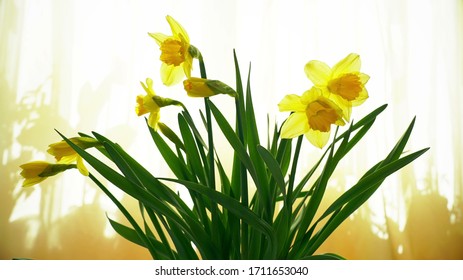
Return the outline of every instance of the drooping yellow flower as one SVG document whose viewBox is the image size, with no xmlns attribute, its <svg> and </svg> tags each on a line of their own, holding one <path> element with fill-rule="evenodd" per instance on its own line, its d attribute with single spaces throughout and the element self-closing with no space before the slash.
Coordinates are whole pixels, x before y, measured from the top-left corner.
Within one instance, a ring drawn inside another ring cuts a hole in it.
<svg viewBox="0 0 463 280">
<path fill-rule="evenodd" d="M 135 113 L 139 116 L 149 113 L 148 121 L 148 125 L 155 130 L 157 130 L 160 117 L 160 108 L 171 105 L 183 105 L 180 102 L 172 99 L 166 98 L 161 97 L 156 95 L 153 89 L 153 80 L 147 77 L 145 85 L 142 81 L 141 84 L 145 91 L 147 95 L 138 95 L 136 99 L 137 104 L 135 108 Z"/>
<path fill-rule="evenodd" d="M 294 94 L 286 95 L 278 105 L 280 111 L 286 111 L 293 112 L 284 123 L 281 129 L 281 138 L 293 138 L 305 134 L 306 138 L 315 146 L 321 148 L 326 144 L 329 139 L 331 127 L 332 124 L 341 126 L 345 124 L 343 118 L 342 109 L 335 103 L 323 95 L 323 90 L 313 87 L 301 96 Z"/>
<path fill-rule="evenodd" d="M 187 79 L 183 81 L 184 88 L 187 93 L 189 97 L 208 97 L 219 94 L 227 94 L 231 96 L 235 96 L 236 94 L 235 90 L 230 87 L 222 82 L 217 80 L 211 80 L 202 78 L 192 77 Z"/>
<path fill-rule="evenodd" d="M 309 62 L 305 65 L 305 72 L 308 78 L 313 82 L 315 86 L 328 92 L 330 100 L 331 99 L 342 108 L 343 114 L 346 120 L 349 121 L 351 113 L 351 107 L 361 105 L 368 97 L 368 93 L 365 87 L 365 85 L 369 79 L 369 76 L 360 72 L 361 62 L 358 54 L 351 53 L 332 68 L 322 62 L 314 60 Z"/>
<path fill-rule="evenodd" d="M 184 75 L 186 75 L 188 79 L 191 75 L 192 66 L 193 62 L 193 58 L 190 52 L 190 40 L 188 35 L 184 28 L 175 20 L 171 16 L 167 16 L 166 18 L 170 26 L 172 32 L 171 36 L 160 33 L 149 33 L 150 36 L 155 39 L 156 42 L 160 47 L 161 52 L 160 59 L 163 62 L 161 66 L 161 76 L 162 80 L 165 85 L 172 85 L 180 82 Z"/>
<path fill-rule="evenodd" d="M 147 95 L 138 95 L 136 99 L 137 104 L 135 109 L 137 116 L 141 116 L 148 113 L 150 114 L 148 120 L 148 125 L 157 131 L 157 125 L 160 119 L 160 107 L 153 99 L 156 95 L 152 87 L 153 82 L 151 78 L 146 78 L 146 86 L 142 81 L 141 84 L 145 91 Z"/>
<path fill-rule="evenodd" d="M 64 164 L 70 164 L 76 161 L 78 170 L 85 176 L 89 175 L 88 169 L 84 165 L 82 157 L 64 140 L 59 142 L 55 143 L 49 145 L 47 152 L 55 157 L 57 163 Z M 88 137 L 74 137 L 69 139 L 70 141 L 78 146 L 83 149 L 97 146 L 101 144 L 96 140 L 92 138 Z"/>
<path fill-rule="evenodd" d="M 35 161 L 24 164 L 19 167 L 22 168 L 20 175 L 25 179 L 23 183 L 23 187 L 28 187 L 32 186 L 41 182 L 47 178 L 55 175 L 68 169 L 74 168 L 77 166 L 74 164 L 52 164 L 45 161 Z"/>
</svg>

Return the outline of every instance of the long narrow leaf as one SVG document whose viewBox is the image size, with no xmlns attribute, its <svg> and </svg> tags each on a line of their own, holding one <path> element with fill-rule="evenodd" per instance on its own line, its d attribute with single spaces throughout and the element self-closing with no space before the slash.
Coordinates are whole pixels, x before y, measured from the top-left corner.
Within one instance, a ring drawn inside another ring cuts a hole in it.
<svg viewBox="0 0 463 280">
<path fill-rule="evenodd" d="M 113 229 L 120 235 L 126 239 L 134 243 L 143 247 L 147 247 L 146 246 L 139 236 L 135 230 L 117 222 L 107 217 L 108 220 Z M 152 243 L 156 253 L 156 259 L 163 260 L 171 259 L 172 255 L 165 250 L 165 245 L 160 242 L 151 238 L 151 243 Z"/>
<path fill-rule="evenodd" d="M 350 199 L 347 203 L 333 219 L 323 227 L 320 233 L 311 245 L 307 253 L 310 254 L 314 252 L 338 226 L 366 201 L 376 190 L 379 186 L 378 182 L 382 182 L 384 178 L 395 172 L 413 161 L 427 151 L 430 148 L 425 148 L 391 163 L 381 168 L 377 171 L 361 180 L 359 183 L 363 191 L 353 198 Z"/>
<path fill-rule="evenodd" d="M 245 148 L 225 118 L 217 107 L 212 103 L 210 104 L 211 111 L 218 124 L 224 135 L 228 141 L 235 151 L 237 155 L 246 168 L 256 184 L 257 189 L 262 185 L 257 175 L 256 170 Z"/>
<path fill-rule="evenodd" d="M 262 146 L 258 145 L 260 146 L 257 146 L 257 150 L 260 155 L 264 161 L 267 167 L 271 173 L 274 179 L 281 191 L 284 197 L 285 195 L 286 197 L 285 183 L 283 174 L 280 166 L 276 160 L 270 152 Z"/>
<path fill-rule="evenodd" d="M 242 205 L 237 201 L 221 193 L 209 188 L 199 184 L 188 181 L 168 178 L 159 178 L 162 180 L 170 181 L 178 183 L 183 185 L 189 189 L 196 191 L 208 197 L 215 202 L 221 205 L 234 214 L 239 217 L 248 224 L 266 235 L 270 244 L 269 248 L 273 248 L 276 243 L 276 238 L 271 226 L 265 221 L 247 208 Z M 272 256 L 276 254 L 276 252 L 272 252 Z"/>
</svg>

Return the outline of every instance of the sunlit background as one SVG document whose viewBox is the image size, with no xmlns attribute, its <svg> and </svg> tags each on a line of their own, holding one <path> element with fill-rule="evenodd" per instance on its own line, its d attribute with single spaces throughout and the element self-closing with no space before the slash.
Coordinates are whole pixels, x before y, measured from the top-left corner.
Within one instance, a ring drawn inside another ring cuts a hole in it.
<svg viewBox="0 0 463 280">
<path fill-rule="evenodd" d="M 327 203 L 354 184 L 368 168 L 386 156 L 415 115 L 417 122 L 407 149 L 411 151 L 431 147 L 425 155 L 386 181 L 372 199 L 341 226 L 319 251 L 337 253 L 351 259 L 463 259 L 463 167 L 462 163 L 463 129 L 463 0 L 383 1 L 379 0 L 233 1 L 111 1 L 2 0 L 0 4 L 0 160 L 0 259 L 22 258 L 45 259 L 138 259 L 151 258 L 147 251 L 117 236 L 108 224 L 106 216 L 125 222 L 115 206 L 88 179 L 73 171 L 46 180 L 38 186 L 22 189 L 19 164 L 38 159 L 53 160 L 45 153 L 48 144 L 61 140 L 54 128 L 70 137 L 82 132 L 98 131 L 120 144 L 157 176 L 171 175 L 151 142 L 144 120 L 134 115 L 135 96 L 144 92 L 139 83 L 151 76 L 157 94 L 181 100 L 193 108 L 201 108 L 202 101 L 187 98 L 181 85 L 167 88 L 160 82 L 160 51 L 148 32 L 171 33 L 164 16 L 171 15 L 185 27 L 193 44 L 200 49 L 204 57 L 209 77 L 234 85 L 233 53 L 234 48 L 245 74 L 251 61 L 252 88 L 258 117 L 265 124 L 268 112 L 271 120 L 280 123 L 287 116 L 277 112 L 276 104 L 288 93 L 301 94 L 312 85 L 302 69 L 309 60 L 316 59 L 332 65 L 353 51 L 361 55 L 362 71 L 372 77 L 366 86 L 371 96 L 362 106 L 354 108 L 353 119 L 359 119 L 382 104 L 389 104 L 369 134 L 340 166 L 328 190 Z M 321 153 L 306 141 L 300 161 L 301 168 L 308 169 Z M 174 124 L 179 109 L 165 109 L 161 121 Z M 214 101 L 226 112 L 229 108 L 226 97 L 217 97 Z M 116 191 L 117 196 L 136 211 L 136 203 Z M 224 150 L 229 146 L 223 140 Z"/>
</svg>

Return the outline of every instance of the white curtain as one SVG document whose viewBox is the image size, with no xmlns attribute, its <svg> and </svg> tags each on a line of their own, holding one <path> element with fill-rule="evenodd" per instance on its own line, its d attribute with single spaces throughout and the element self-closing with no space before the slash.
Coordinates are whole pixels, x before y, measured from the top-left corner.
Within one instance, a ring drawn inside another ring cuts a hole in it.
<svg viewBox="0 0 463 280">
<path fill-rule="evenodd" d="M 156 94 L 181 100 L 195 109 L 203 103 L 186 98 L 181 85 L 167 88 L 160 81 L 159 49 L 147 32 L 171 32 L 164 16 L 171 15 L 185 27 L 193 45 L 199 48 L 204 56 L 209 77 L 234 85 L 233 48 L 237 53 L 244 74 L 249 66 L 252 62 L 251 78 L 256 114 L 264 123 L 268 114 L 279 123 L 286 117 L 277 112 L 276 104 L 288 93 L 302 94 L 311 85 L 302 68 L 310 60 L 320 60 L 332 65 L 351 52 L 361 54 L 362 71 L 372 77 L 367 85 L 370 97 L 362 106 L 354 108 L 353 119 L 359 119 L 382 104 L 389 104 L 369 134 L 340 166 L 332 183 L 328 199 L 333 199 L 352 184 L 370 167 L 386 155 L 416 115 L 416 124 L 408 146 L 409 151 L 432 147 L 424 156 L 386 181 L 377 194 L 336 232 L 322 249 L 352 258 L 407 259 L 434 259 L 463 258 L 463 168 L 461 154 L 463 146 L 462 114 L 463 72 L 463 2 L 458 0 L 434 1 L 329 0 L 283 1 L 101 1 L 5 0 L 0 3 L 0 151 L 1 155 L 0 258 L 26 257 L 42 259 L 79 258 L 148 258 L 146 252 L 117 236 L 107 224 L 105 214 L 122 221 L 114 205 L 94 186 L 76 171 L 50 179 L 31 189 L 22 189 L 18 165 L 36 159 L 52 159 L 45 153 L 48 144 L 61 140 L 54 128 L 70 137 L 79 132 L 97 131 L 118 142 L 156 175 L 166 175 L 168 171 L 150 141 L 144 120 L 134 115 L 135 97 L 143 92 L 139 82 L 152 77 Z M 321 153 L 306 142 L 300 166 L 308 168 Z M 177 110 L 162 111 L 162 121 L 175 123 Z M 228 99 L 218 97 L 214 100 L 226 112 Z M 136 204 L 115 190 L 116 194 L 127 204 Z"/>
</svg>

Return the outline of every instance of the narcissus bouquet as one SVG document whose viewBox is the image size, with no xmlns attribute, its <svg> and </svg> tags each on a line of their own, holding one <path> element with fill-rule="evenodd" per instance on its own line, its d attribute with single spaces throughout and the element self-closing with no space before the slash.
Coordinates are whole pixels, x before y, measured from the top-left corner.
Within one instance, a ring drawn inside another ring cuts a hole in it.
<svg viewBox="0 0 463 280">
<path fill-rule="evenodd" d="M 303 70 L 314 85 L 301 94 L 287 94 L 278 105 L 279 111 L 290 113 L 282 124 L 269 125 L 267 139 L 260 139 L 252 97 L 249 76 L 244 85 L 237 58 L 234 52 L 236 83 L 233 87 L 207 77 L 204 59 L 199 49 L 190 44 L 190 39 L 184 28 L 169 15 L 166 19 L 173 34 L 148 33 L 159 46 L 162 64 L 160 72 L 164 86 L 171 86 L 183 81 L 183 87 L 189 97 L 204 99 L 204 108 L 200 111 L 201 123 L 194 122 L 186 104 L 171 98 L 162 97 L 156 94 L 152 80 L 148 78 L 141 85 L 146 94 L 136 97 L 135 113 L 139 116 L 146 116 L 148 134 L 174 176 L 169 178 L 156 177 L 130 155 L 118 144 L 96 132 L 69 138 L 58 132 L 63 140 L 49 146 L 48 152 L 55 157 L 56 162 L 35 161 L 22 165 L 23 187 L 29 187 L 66 170 L 76 168 L 96 184 L 116 204 L 127 221 L 118 221 L 108 218 L 114 230 L 123 237 L 147 249 L 154 259 L 338 259 L 342 257 L 334 253 L 321 253 L 317 250 L 339 225 L 372 196 L 386 178 L 423 154 L 427 149 L 405 154 L 404 149 L 412 131 L 414 119 L 390 153 L 369 169 L 325 210 L 320 207 L 330 179 L 339 163 L 367 133 L 387 105 L 379 107 L 357 122 L 350 121 L 352 107 L 360 105 L 369 97 L 366 86 L 369 76 L 359 71 L 361 64 L 359 55 L 351 53 L 332 67 L 320 61 L 309 61 Z M 137 220 L 102 182 L 103 178 L 138 201 L 141 220 Z M 301 169 L 297 164 L 306 160 L 300 157 L 302 144 L 314 145 L 314 149 L 325 149 L 320 158 L 310 170 Z M 215 95 L 226 94 L 235 108 L 235 116 L 225 116 L 213 101 Z M 222 134 L 234 152 L 232 158 L 221 158 L 214 145 L 218 133 Z M 170 106 L 178 106 L 179 111 L 176 125 L 171 119 L 164 120 L 160 112 Z M 199 63 L 200 77 L 192 76 L 194 61 Z M 187 196 L 179 194 L 173 187 L 188 189 Z M 230 168 L 225 168 L 224 162 L 233 162 Z M 92 166 L 90 173 L 86 166 Z"/>
</svg>

